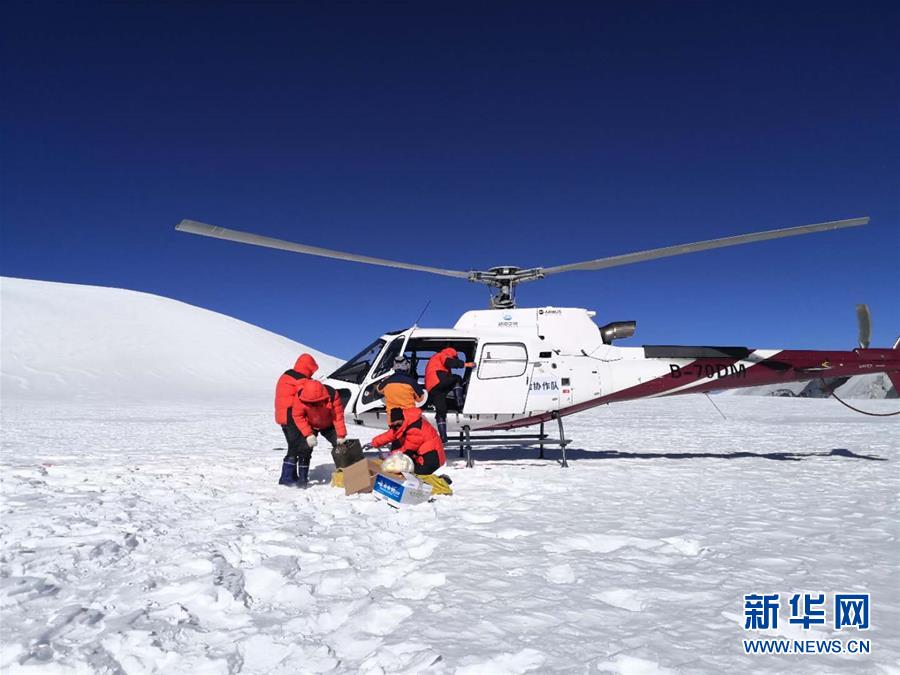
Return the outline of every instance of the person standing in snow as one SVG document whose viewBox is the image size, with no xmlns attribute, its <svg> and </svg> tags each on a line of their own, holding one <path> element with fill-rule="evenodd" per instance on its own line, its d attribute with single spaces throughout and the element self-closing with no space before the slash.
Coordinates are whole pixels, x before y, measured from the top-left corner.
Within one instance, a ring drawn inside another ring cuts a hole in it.
<svg viewBox="0 0 900 675">
<path fill-rule="evenodd" d="M 414 408 L 425 400 L 425 392 L 415 376 L 410 373 L 410 361 L 402 355 L 394 359 L 393 366 L 394 373 L 377 386 L 377 390 L 384 396 L 387 416 L 390 420 L 391 411 L 395 408 L 405 409 Z"/>
<path fill-rule="evenodd" d="M 297 461 L 303 442 L 303 436 L 294 421 L 292 413 L 293 403 L 298 393 L 318 369 L 318 365 L 314 358 L 308 353 L 303 353 L 297 359 L 293 368 L 286 371 L 280 376 L 276 384 L 275 395 L 275 420 L 282 428 L 288 446 L 286 455 L 283 460 L 282 472 L 279 484 L 292 486 L 297 484 Z"/>
<path fill-rule="evenodd" d="M 394 452 L 402 452 L 413 460 L 415 473 L 421 475 L 431 475 L 445 463 L 446 459 L 442 442 L 434 427 L 425 420 L 420 409 L 414 407 L 405 409 L 394 408 L 391 413 L 389 429 L 372 440 L 370 445 L 377 448 L 390 444 Z"/>
<path fill-rule="evenodd" d="M 450 346 L 437 353 L 429 359 L 425 373 L 425 387 L 428 392 L 428 404 L 433 405 L 436 412 L 435 418 L 439 434 L 442 441 L 447 443 L 447 395 L 453 390 L 458 410 L 462 410 L 464 403 L 464 397 L 461 377 L 451 372 L 451 368 L 470 368 L 475 366 L 473 362 L 465 362 L 458 358 L 458 351 Z"/>
<path fill-rule="evenodd" d="M 294 483 L 297 487 L 306 487 L 308 483 L 310 461 L 313 448 L 317 446 L 317 437 L 320 432 L 334 448 L 344 442 L 347 434 L 344 418 L 343 402 L 336 391 L 316 380 L 309 380 L 298 392 L 292 404 L 292 418 L 302 437 L 298 454 L 295 460 L 296 470 L 296 479 Z M 286 471 L 290 479 L 290 468 L 283 469 L 282 481 L 284 480 Z"/>
</svg>

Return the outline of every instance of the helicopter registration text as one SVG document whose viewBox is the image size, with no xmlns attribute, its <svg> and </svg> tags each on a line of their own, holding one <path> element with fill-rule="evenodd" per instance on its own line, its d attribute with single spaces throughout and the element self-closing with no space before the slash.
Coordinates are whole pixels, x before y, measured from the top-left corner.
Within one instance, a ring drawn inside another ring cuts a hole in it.
<svg viewBox="0 0 900 675">
<path fill-rule="evenodd" d="M 687 366 L 680 366 L 676 364 L 669 364 L 671 377 L 674 379 L 693 376 L 694 380 L 704 378 L 708 379 L 737 378 L 742 378 L 746 377 L 746 368 L 744 364 L 725 364 L 709 363 L 705 364 L 695 363 Z"/>
</svg>

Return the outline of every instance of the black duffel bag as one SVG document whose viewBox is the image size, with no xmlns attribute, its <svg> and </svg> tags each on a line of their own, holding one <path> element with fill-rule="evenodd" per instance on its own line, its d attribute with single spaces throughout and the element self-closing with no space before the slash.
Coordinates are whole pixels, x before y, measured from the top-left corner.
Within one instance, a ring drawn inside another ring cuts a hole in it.
<svg viewBox="0 0 900 675">
<path fill-rule="evenodd" d="M 338 444 L 331 452 L 336 469 L 342 469 L 364 459 L 361 443 L 358 439 L 347 439 L 342 443 Z"/>
</svg>

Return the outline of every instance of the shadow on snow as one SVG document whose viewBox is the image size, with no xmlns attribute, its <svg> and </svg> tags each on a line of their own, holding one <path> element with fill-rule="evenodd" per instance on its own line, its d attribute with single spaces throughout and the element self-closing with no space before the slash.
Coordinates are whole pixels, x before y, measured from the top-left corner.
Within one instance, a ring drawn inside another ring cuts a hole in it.
<svg viewBox="0 0 900 675">
<path fill-rule="evenodd" d="M 783 461 L 800 461 L 815 457 L 836 457 L 874 461 L 889 461 L 884 457 L 857 453 L 845 448 L 837 448 L 829 451 L 815 452 L 782 452 L 760 453 L 742 451 L 718 453 L 712 452 L 632 452 L 612 450 L 591 451 L 576 449 L 567 450 L 566 455 L 569 460 L 639 459 L 666 459 L 675 460 L 708 458 L 713 459 L 743 459 L 750 458 Z M 536 449 L 510 447 L 473 450 L 473 458 L 477 461 L 495 461 L 527 459 L 538 459 Z M 549 449 L 545 451 L 545 461 L 559 460 L 560 454 L 557 449 Z M 457 452 L 450 452 L 448 456 L 448 462 L 457 459 Z"/>
</svg>

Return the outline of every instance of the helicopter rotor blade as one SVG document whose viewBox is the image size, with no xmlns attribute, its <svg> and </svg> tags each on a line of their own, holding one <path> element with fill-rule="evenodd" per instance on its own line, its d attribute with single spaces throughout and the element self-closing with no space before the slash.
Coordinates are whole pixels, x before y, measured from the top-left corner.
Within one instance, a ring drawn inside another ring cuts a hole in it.
<svg viewBox="0 0 900 675">
<path fill-rule="evenodd" d="M 467 279 L 471 276 L 469 272 L 445 269 L 366 256 L 296 243 L 265 236 L 220 227 L 185 219 L 174 228 L 179 231 L 246 244 L 330 258 L 395 268 L 426 272 L 446 276 Z"/>
<path fill-rule="evenodd" d="M 667 257 L 779 238 L 801 235 L 824 231 L 864 225 L 870 221 L 868 217 L 856 218 L 766 231 L 660 248 L 563 265 L 543 268 L 544 275 L 570 271 L 587 270 L 597 270 Z"/>
</svg>

